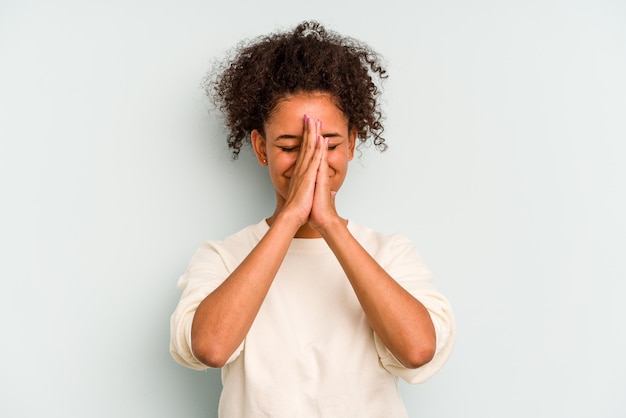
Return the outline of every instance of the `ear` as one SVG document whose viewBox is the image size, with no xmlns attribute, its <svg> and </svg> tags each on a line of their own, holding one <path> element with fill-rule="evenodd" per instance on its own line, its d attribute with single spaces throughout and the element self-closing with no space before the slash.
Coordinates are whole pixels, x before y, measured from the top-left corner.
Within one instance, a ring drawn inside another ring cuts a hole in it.
<svg viewBox="0 0 626 418">
<path fill-rule="evenodd" d="M 251 133 L 251 144 L 254 150 L 256 156 L 260 164 L 264 166 L 268 165 L 267 160 L 266 147 L 265 140 L 261 134 L 258 130 L 254 129 Z"/>
<path fill-rule="evenodd" d="M 357 132 L 354 128 L 350 130 L 348 141 L 349 139 L 349 161 L 351 161 L 352 160 L 354 156 L 354 152 L 356 144 L 357 136 Z"/>
</svg>

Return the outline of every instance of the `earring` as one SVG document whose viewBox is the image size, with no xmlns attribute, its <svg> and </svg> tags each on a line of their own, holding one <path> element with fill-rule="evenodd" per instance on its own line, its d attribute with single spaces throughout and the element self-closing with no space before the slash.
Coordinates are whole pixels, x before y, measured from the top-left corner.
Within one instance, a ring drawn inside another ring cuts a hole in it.
<svg viewBox="0 0 626 418">
<path fill-rule="evenodd" d="M 267 160 L 265 159 L 263 159 L 263 163 L 267 163 Z"/>
</svg>

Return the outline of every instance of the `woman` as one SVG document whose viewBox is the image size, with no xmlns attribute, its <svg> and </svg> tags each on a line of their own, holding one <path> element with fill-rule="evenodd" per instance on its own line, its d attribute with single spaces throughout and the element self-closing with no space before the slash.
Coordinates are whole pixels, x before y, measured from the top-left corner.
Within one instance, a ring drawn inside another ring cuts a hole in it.
<svg viewBox="0 0 626 418">
<path fill-rule="evenodd" d="M 345 178 L 357 141 L 367 142 L 370 136 L 378 149 L 385 150 L 378 100 L 379 90 L 373 77 L 381 80 L 387 76 L 376 54 L 368 46 L 328 31 L 315 22 L 304 22 L 290 32 L 270 34 L 239 46 L 234 57 L 207 81 L 208 92 L 225 115 L 230 132 L 228 140 L 236 158 L 244 142 L 249 141 L 260 164 L 266 166 L 277 197 L 273 215 L 221 241 L 207 241 L 197 250 L 179 284 L 183 294 L 171 322 L 171 353 L 180 364 L 196 369 L 222 367 L 223 388 L 219 409 L 222 417 L 407 417 L 396 383 L 397 376 L 415 384 L 433 375 L 449 357 L 454 337 L 454 323 L 448 302 L 434 289 L 429 272 L 411 243 L 401 235 L 386 236 L 340 217 L 333 201 Z"/>
</svg>

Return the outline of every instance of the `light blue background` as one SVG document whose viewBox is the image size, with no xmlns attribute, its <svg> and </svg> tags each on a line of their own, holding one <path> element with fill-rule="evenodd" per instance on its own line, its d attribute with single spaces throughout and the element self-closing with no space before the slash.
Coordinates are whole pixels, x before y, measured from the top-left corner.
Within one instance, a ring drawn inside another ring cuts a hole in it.
<svg viewBox="0 0 626 418">
<path fill-rule="evenodd" d="M 337 197 L 340 214 L 388 233 L 401 232 L 414 241 L 434 273 L 437 286 L 452 300 L 458 323 L 457 345 L 449 362 L 437 376 L 420 386 L 400 385 L 411 417 L 626 417 L 625 304 L 626 197 L 624 192 L 626 140 L 626 3 L 619 1 L 417 1 L 301 2 L 121 1 L 5 1 L 0 2 L 0 239 L 2 284 L 0 294 L 0 417 L 214 417 L 220 384 L 218 371 L 194 372 L 177 365 L 168 354 L 169 317 L 180 295 L 175 285 L 197 245 L 206 238 L 221 238 L 270 213 L 274 201 L 269 183 L 248 152 L 237 162 L 230 162 L 218 116 L 208 114 L 199 84 L 211 61 L 238 41 L 314 17 L 332 28 L 370 43 L 387 59 L 390 76 L 384 93 L 389 151 L 382 155 L 369 148 L 351 164 L 349 179 Z"/>
</svg>

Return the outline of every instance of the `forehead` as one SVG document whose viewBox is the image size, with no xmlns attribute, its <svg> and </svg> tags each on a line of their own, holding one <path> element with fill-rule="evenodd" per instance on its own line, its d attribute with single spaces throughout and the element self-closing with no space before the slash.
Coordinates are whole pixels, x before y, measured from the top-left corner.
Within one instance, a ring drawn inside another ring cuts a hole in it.
<svg viewBox="0 0 626 418">
<path fill-rule="evenodd" d="M 323 93 L 312 92 L 308 93 L 300 93 L 286 96 L 277 103 L 266 122 L 266 128 L 288 125 L 295 125 L 302 129 L 303 119 L 305 114 L 313 119 L 320 119 L 324 126 L 334 125 L 338 127 L 345 125 L 347 129 L 347 119 L 344 113 L 337 107 L 335 98 L 331 94 Z"/>
</svg>

